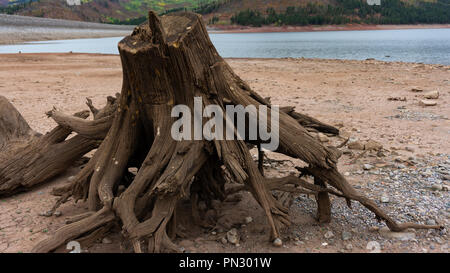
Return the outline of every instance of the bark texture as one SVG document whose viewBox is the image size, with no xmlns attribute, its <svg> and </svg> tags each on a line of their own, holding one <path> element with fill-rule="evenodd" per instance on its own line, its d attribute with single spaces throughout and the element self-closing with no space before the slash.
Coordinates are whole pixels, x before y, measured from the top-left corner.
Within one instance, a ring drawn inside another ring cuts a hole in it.
<svg viewBox="0 0 450 273">
<path fill-rule="evenodd" d="M 99 146 L 103 137 L 108 132 L 112 115 L 115 110 L 115 98 L 110 98 L 106 107 L 96 115 L 94 121 L 84 120 L 90 115 L 89 111 L 83 111 L 71 116 L 66 115 L 55 109 L 46 114 L 53 118 L 59 125 L 45 135 L 34 133 L 20 114 L 4 97 L 0 97 L 0 196 L 8 196 L 26 190 L 35 185 L 43 183 L 65 171 L 84 155 Z M 77 132 L 75 136 L 68 138 L 72 132 Z"/>
</svg>

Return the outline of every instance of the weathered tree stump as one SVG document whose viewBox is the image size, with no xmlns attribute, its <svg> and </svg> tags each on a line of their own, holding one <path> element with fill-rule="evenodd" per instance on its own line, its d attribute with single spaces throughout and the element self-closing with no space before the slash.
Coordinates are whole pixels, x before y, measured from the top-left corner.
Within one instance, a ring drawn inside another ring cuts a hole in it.
<svg viewBox="0 0 450 273">
<path fill-rule="evenodd" d="M 391 230 L 398 231 L 408 228 L 439 228 L 439 226 L 427 226 L 409 223 L 399 225 L 378 208 L 374 202 L 357 193 L 337 170 L 336 163 L 340 155 L 337 149 L 324 146 L 310 134 L 308 130 L 338 133 L 337 129 L 301 114 L 294 112 L 292 108 L 283 108 L 279 117 L 279 145 L 277 152 L 300 159 L 308 164 L 307 168 L 299 169 L 302 175 L 279 178 L 265 178 L 250 154 L 248 145 L 260 145 L 261 141 L 229 140 L 174 140 L 171 134 L 171 127 L 176 120 L 170 116 L 173 106 L 181 104 L 194 109 L 194 97 L 201 97 L 205 107 L 209 105 L 218 105 L 225 111 L 225 105 L 261 106 L 266 105 L 269 109 L 267 124 L 273 126 L 270 116 L 272 106 L 255 92 L 233 72 L 229 65 L 221 58 L 212 44 L 200 16 L 192 13 L 177 13 L 159 17 L 150 11 L 148 22 L 135 28 L 132 34 L 118 43 L 123 69 L 123 83 L 119 103 L 110 129 L 99 148 L 84 169 L 76 176 L 71 185 L 58 189 L 60 193 L 65 191 L 77 199 L 87 199 L 90 212 L 79 217 L 78 221 L 63 227 L 52 236 L 36 245 L 33 252 L 47 252 L 52 251 L 71 240 L 84 236 L 114 221 L 120 221 L 123 233 L 132 243 L 136 252 L 142 252 L 141 241 L 147 241 L 149 252 L 180 251 L 172 241 L 176 233 L 176 216 L 177 204 L 182 197 L 189 197 L 192 203 L 194 221 L 203 222 L 195 207 L 199 201 L 223 200 L 229 193 L 244 190 L 251 192 L 265 212 L 271 230 L 270 239 L 280 238 L 280 228 L 290 224 L 284 194 L 274 195 L 272 191 L 294 193 L 308 193 L 316 195 L 318 199 L 320 221 L 330 221 L 330 205 L 329 194 L 360 202 L 375 213 L 376 217 L 385 221 Z M 80 134 L 87 133 L 66 116 L 55 120 Z M 241 186 L 225 190 L 224 171 Z M 128 183 L 125 178 L 130 167 L 138 168 L 137 175 Z M 315 177 L 316 185 L 303 179 L 306 175 Z M 118 190 L 120 185 L 127 187 L 123 192 Z M 259 122 L 248 116 L 249 122 Z M 261 162 L 264 153 L 259 153 Z"/>
</svg>

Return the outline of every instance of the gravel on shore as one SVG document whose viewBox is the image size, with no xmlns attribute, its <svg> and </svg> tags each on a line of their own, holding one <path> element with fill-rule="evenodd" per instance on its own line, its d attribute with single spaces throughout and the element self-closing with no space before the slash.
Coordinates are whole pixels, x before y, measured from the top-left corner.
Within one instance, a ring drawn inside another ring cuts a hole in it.
<svg viewBox="0 0 450 273">
<path fill-rule="evenodd" d="M 94 23 L 75 21 L 56 19 L 43 18 L 12 15 L 0 14 L 0 44 L 12 44 L 30 41 L 39 41 L 48 40 L 67 39 L 90 38 L 116 37 L 129 35 L 134 27 L 135 26 L 123 25 L 118 25 Z"/>
</svg>

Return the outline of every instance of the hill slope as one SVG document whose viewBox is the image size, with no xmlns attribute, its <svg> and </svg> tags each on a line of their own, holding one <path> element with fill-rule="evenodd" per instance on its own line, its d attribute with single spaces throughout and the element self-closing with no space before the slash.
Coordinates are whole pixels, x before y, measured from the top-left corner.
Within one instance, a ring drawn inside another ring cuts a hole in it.
<svg viewBox="0 0 450 273">
<path fill-rule="evenodd" d="M 143 21 L 149 9 L 164 13 L 187 9 L 202 13 L 207 23 L 220 25 L 233 24 L 258 26 L 265 25 L 310 25 L 358 23 L 375 24 L 404 24 L 427 23 L 450 23 L 450 0 L 381 0 L 382 6 L 368 6 L 365 0 L 163 0 L 81 0 L 81 6 L 69 6 L 66 0 L 0 0 L 0 12 L 29 16 L 75 20 L 97 22 L 137 24 Z"/>
<path fill-rule="evenodd" d="M 381 6 L 372 6 L 368 5 L 366 0 L 300 0 L 296 1 L 282 0 L 224 0 L 222 1 L 217 1 L 204 9 L 205 18 L 211 23 L 223 25 L 224 24 L 233 24 L 259 26 L 264 25 L 311 25 L 359 23 L 368 24 L 412 24 L 421 23 L 425 24 L 432 23 L 450 23 L 450 0 L 381 0 Z"/>
<path fill-rule="evenodd" d="M 167 11 L 186 8 L 191 9 L 196 7 L 201 3 L 206 4 L 214 1 L 212 0 L 126 0 L 81 0 L 81 5 L 68 5 L 67 0 L 0 0 L 0 12 L 11 14 L 50 18 L 75 20 L 97 22 L 113 22 L 124 21 L 131 18 L 136 18 L 145 16 L 150 9 L 163 13 Z"/>
</svg>

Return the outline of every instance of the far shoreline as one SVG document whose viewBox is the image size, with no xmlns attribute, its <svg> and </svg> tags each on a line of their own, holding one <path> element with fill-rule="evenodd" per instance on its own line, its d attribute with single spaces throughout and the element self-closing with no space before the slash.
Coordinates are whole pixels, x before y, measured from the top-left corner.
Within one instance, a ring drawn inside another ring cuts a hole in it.
<svg viewBox="0 0 450 273">
<path fill-rule="evenodd" d="M 209 33 L 213 34 L 230 33 L 261 33 L 284 32 L 308 32 L 331 31 L 353 31 L 376 30 L 393 30 L 416 29 L 439 29 L 450 28 L 450 24 L 426 24 L 404 25 L 374 25 L 352 24 L 348 24 L 346 25 L 319 25 L 297 26 L 264 26 L 258 27 L 234 25 L 219 25 L 209 26 L 208 29 Z"/>
</svg>

